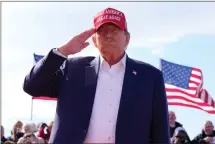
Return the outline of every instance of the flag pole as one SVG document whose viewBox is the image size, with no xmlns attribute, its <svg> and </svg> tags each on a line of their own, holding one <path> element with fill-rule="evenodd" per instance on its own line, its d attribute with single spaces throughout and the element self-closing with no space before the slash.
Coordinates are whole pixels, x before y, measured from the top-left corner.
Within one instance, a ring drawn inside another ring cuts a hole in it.
<svg viewBox="0 0 215 144">
<path fill-rule="evenodd" d="M 30 119 L 32 122 L 33 114 L 33 98 L 31 98 L 31 112 Z M 35 52 L 33 53 L 33 57 L 34 59 Z M 35 64 L 35 60 L 33 60 L 33 64 Z"/>
<path fill-rule="evenodd" d="M 31 116 L 30 120 L 32 121 L 33 111 L 33 97 L 31 100 Z"/>
</svg>

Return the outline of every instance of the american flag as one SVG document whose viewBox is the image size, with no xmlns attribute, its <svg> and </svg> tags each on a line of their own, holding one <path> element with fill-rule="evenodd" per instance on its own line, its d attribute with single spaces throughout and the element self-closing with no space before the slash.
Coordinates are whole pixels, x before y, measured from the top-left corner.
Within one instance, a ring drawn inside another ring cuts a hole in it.
<svg viewBox="0 0 215 144">
<path fill-rule="evenodd" d="M 196 68 L 177 64 L 161 59 L 161 71 L 162 69 L 164 79 L 167 97 L 168 103 L 168 105 L 175 105 L 189 107 L 199 109 L 211 114 L 215 114 L 215 103 L 213 99 L 205 89 L 203 89 L 203 75 L 201 69 Z"/>
<path fill-rule="evenodd" d="M 34 96 L 33 95 L 32 100 L 38 99 L 36 100 L 56 100 L 56 98 L 52 98 L 43 96 Z M 34 54 L 34 64 L 41 60 L 44 56 L 42 55 Z"/>
</svg>

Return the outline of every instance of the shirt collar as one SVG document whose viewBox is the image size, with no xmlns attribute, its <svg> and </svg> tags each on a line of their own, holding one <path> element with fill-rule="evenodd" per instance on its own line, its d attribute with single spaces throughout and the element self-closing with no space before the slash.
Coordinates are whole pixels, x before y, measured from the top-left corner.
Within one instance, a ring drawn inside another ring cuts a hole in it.
<svg viewBox="0 0 215 144">
<path fill-rule="evenodd" d="M 104 58 L 100 55 L 100 67 L 109 67 L 109 68 L 123 66 L 124 69 L 126 65 L 126 58 L 127 60 L 126 54 L 127 53 L 125 53 L 121 60 L 117 63 L 113 65 L 110 67 L 109 65 Z"/>
</svg>

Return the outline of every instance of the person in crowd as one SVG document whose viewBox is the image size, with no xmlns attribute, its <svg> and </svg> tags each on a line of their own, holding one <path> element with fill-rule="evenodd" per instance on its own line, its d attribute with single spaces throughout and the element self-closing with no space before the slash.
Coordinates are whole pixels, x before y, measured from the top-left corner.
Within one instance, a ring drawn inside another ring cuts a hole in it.
<svg viewBox="0 0 215 144">
<path fill-rule="evenodd" d="M 192 141 L 192 144 L 215 144 L 215 133 L 214 126 L 212 122 L 213 121 L 206 121 L 203 127 L 203 128 L 202 132 L 195 137 L 194 138 Z"/>
<path fill-rule="evenodd" d="M 52 121 L 48 124 L 47 131 L 47 143 L 49 141 L 52 129 L 53 125 L 54 122 Z"/>
<path fill-rule="evenodd" d="M 4 143 L 6 140 L 7 142 L 7 140 L 4 135 L 4 128 L 1 124 L 1 143 Z"/>
<path fill-rule="evenodd" d="M 8 137 L 8 140 L 15 142 L 17 142 L 19 138 L 23 137 L 24 133 L 22 131 L 23 123 L 21 121 L 17 121 L 14 125 L 11 132 L 11 136 Z"/>
<path fill-rule="evenodd" d="M 183 127 L 177 127 L 174 132 L 171 143 L 174 144 L 191 144 L 191 142 L 186 131 Z"/>
<path fill-rule="evenodd" d="M 46 143 L 47 139 L 46 130 L 48 126 L 46 123 L 41 123 L 41 125 L 39 127 L 38 133 L 38 137 L 44 138 L 43 139 Z"/>
<path fill-rule="evenodd" d="M 46 123 L 42 123 L 39 129 L 38 136 L 44 139 L 45 143 L 49 143 L 48 142 L 50 138 L 51 132 L 52 131 L 53 121 L 52 121 L 47 125 Z"/>
<path fill-rule="evenodd" d="M 170 134 L 171 140 L 173 138 L 173 134 L 175 133 L 176 128 L 181 127 L 182 127 L 184 126 L 180 123 L 176 121 L 176 116 L 174 112 L 173 111 L 169 111 L 169 120 L 170 130 Z M 190 140 L 189 135 L 187 135 L 187 136 L 190 142 Z"/>
<path fill-rule="evenodd" d="M 35 144 L 33 143 L 38 144 L 43 144 L 45 143 L 43 139 L 39 137 L 38 137 L 34 134 L 37 130 L 36 125 L 33 123 L 26 123 L 23 128 L 24 130 L 24 136 L 19 139 L 17 143 L 20 144 L 31 144 L 29 143 Z"/>
<path fill-rule="evenodd" d="M 8 141 L 6 141 L 2 144 L 17 144 L 15 142 L 7 140 Z"/>
<path fill-rule="evenodd" d="M 93 20 L 95 26 L 75 36 L 67 43 L 57 48 L 52 48 L 45 57 L 35 64 L 26 76 L 24 81 L 23 90 L 31 96 L 44 96 L 58 98 L 56 115 L 49 142 L 54 144 L 69 143 L 116 143 L 120 144 L 143 143 L 163 143 L 170 144 L 168 113 L 168 108 L 164 82 L 162 72 L 158 69 L 149 64 L 128 57 L 126 50 L 130 40 L 130 34 L 128 30 L 126 18 L 123 12 L 112 8 L 107 8 L 97 13 Z M 69 57 L 67 56 L 76 54 L 89 45 L 87 41 L 91 36 L 94 45 L 101 54 L 97 57 L 90 56 L 82 57 Z"/>
</svg>

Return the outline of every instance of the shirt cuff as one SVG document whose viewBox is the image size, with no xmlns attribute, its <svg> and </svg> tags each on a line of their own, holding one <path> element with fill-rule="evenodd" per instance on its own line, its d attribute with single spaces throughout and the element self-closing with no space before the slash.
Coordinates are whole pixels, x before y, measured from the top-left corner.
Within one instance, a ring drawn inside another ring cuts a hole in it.
<svg viewBox="0 0 215 144">
<path fill-rule="evenodd" d="M 53 53 L 54 53 L 65 58 L 67 58 L 67 56 L 66 56 L 61 53 L 56 49 L 53 49 Z"/>
</svg>

